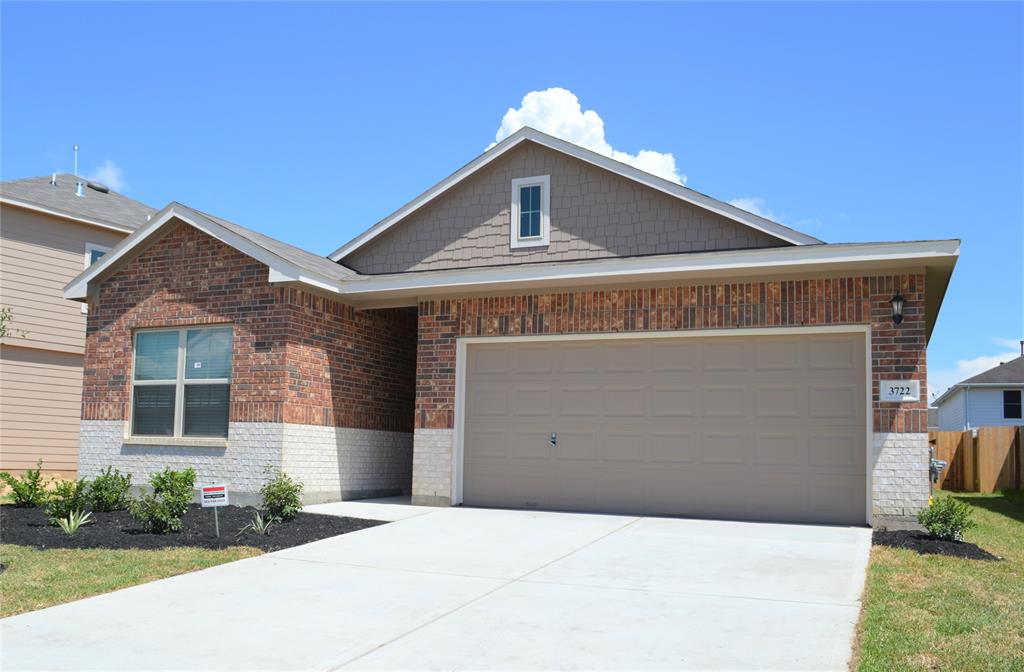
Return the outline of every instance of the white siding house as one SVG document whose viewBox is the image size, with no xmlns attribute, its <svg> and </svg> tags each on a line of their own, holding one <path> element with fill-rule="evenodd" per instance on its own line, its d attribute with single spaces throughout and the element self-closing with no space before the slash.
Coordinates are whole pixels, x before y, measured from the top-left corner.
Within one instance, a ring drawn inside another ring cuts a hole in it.
<svg viewBox="0 0 1024 672">
<path fill-rule="evenodd" d="M 944 431 L 961 431 L 980 427 L 1024 425 L 1021 402 L 1024 391 L 1024 357 L 1020 357 L 953 386 L 936 400 L 935 405 L 938 409 L 938 429 Z"/>
</svg>

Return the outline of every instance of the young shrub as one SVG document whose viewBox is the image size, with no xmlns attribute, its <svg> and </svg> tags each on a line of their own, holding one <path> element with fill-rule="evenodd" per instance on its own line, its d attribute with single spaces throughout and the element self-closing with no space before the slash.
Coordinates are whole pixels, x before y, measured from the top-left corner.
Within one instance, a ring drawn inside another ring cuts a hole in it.
<svg viewBox="0 0 1024 672">
<path fill-rule="evenodd" d="M 154 492 L 133 501 L 129 504 L 129 512 L 142 526 L 145 531 L 160 534 L 179 531 L 181 527 L 181 518 L 187 511 L 194 498 L 195 471 L 191 468 L 181 471 L 175 471 L 167 468 L 149 477 Z"/>
<path fill-rule="evenodd" d="M 928 508 L 918 512 L 918 522 L 925 527 L 931 536 L 944 540 L 961 541 L 963 537 L 963 532 L 975 526 L 975 522 L 971 519 L 972 515 L 971 506 L 946 494 L 936 498 Z"/>
<path fill-rule="evenodd" d="M 60 528 L 64 532 L 68 535 L 72 535 L 84 524 L 88 522 L 92 515 L 89 511 L 83 513 L 80 509 L 69 513 L 66 517 L 57 519 L 54 521 Z"/>
<path fill-rule="evenodd" d="M 277 470 L 275 475 L 261 488 L 261 494 L 263 498 L 263 508 L 267 513 L 270 519 L 278 521 L 288 521 L 293 519 L 302 508 L 301 497 L 303 486 L 300 482 L 292 478 L 281 470 Z"/>
<path fill-rule="evenodd" d="M 43 505 L 47 499 L 46 487 L 52 480 L 44 482 L 41 473 L 42 460 L 40 458 L 35 469 L 26 470 L 19 479 L 6 472 L 0 472 L 0 480 L 10 488 L 10 496 L 16 507 L 33 507 Z"/>
<path fill-rule="evenodd" d="M 127 509 L 130 502 L 129 491 L 131 480 L 131 474 L 123 474 L 109 466 L 92 481 L 89 489 L 88 498 L 93 510 L 105 512 L 123 510 Z"/>
<path fill-rule="evenodd" d="M 72 512 L 84 510 L 88 504 L 87 491 L 88 486 L 85 479 L 61 481 L 51 490 L 44 506 L 45 511 L 52 524 L 57 525 L 57 520 L 67 518 Z"/>
<path fill-rule="evenodd" d="M 261 513 L 257 511 L 254 514 L 252 521 L 242 527 L 236 535 L 236 539 L 242 537 L 245 533 L 250 532 L 259 535 L 269 535 L 270 526 L 274 523 L 274 518 L 268 517 L 264 518 Z"/>
</svg>

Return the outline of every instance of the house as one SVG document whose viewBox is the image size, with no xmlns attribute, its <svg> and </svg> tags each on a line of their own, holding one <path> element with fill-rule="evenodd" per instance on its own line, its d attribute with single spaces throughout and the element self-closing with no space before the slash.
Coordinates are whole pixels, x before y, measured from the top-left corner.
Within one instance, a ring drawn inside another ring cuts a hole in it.
<svg viewBox="0 0 1024 672">
<path fill-rule="evenodd" d="M 1024 426 L 1022 415 L 1022 393 L 1024 389 L 1024 352 L 1021 356 L 953 385 L 935 400 L 934 404 L 938 409 L 937 429 L 945 431 L 961 431 L 990 426 Z"/>
<path fill-rule="evenodd" d="M 925 349 L 956 260 L 958 240 L 831 244 L 530 128 L 514 133 L 324 259 L 181 203 L 171 203 L 65 288 L 66 298 L 89 303 L 79 471 L 88 476 L 110 463 L 139 475 L 164 467 L 196 466 L 201 480 L 224 480 L 240 493 L 257 491 L 268 467 L 281 467 L 304 482 L 311 501 L 411 493 L 414 504 L 487 506 L 863 524 L 874 514 L 910 515 L 928 502 Z"/>
<path fill-rule="evenodd" d="M 155 211 L 151 207 L 70 174 L 55 175 L 0 182 L 0 305 L 12 311 L 15 334 L 0 340 L 0 470 L 17 471 L 33 467 L 42 458 L 44 471 L 64 477 L 74 477 L 76 470 L 85 343 L 86 305 L 64 299 L 63 286 L 137 228 Z"/>
</svg>

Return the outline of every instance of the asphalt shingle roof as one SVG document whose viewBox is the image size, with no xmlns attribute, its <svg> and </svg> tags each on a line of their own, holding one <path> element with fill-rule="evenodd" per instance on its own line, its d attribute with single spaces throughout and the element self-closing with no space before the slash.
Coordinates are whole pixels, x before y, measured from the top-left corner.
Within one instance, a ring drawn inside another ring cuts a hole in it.
<svg viewBox="0 0 1024 672">
<path fill-rule="evenodd" d="M 969 384 L 1024 384 L 1024 356 L 1021 356 L 961 382 L 960 385 Z"/>
<path fill-rule="evenodd" d="M 220 225 L 238 235 L 243 237 L 262 248 L 300 268 L 337 280 L 350 278 L 356 272 L 327 258 L 302 249 L 219 217 L 185 206 L 184 207 Z"/>
<path fill-rule="evenodd" d="M 127 229 L 138 229 L 156 210 L 145 204 L 112 191 L 104 193 L 85 186 L 81 197 L 75 195 L 76 176 L 69 174 L 57 174 L 56 186 L 51 184 L 51 176 L 33 177 L 0 182 L 0 197 L 41 207 L 73 217 L 82 218 Z M 79 178 L 86 184 L 85 178 Z"/>
</svg>

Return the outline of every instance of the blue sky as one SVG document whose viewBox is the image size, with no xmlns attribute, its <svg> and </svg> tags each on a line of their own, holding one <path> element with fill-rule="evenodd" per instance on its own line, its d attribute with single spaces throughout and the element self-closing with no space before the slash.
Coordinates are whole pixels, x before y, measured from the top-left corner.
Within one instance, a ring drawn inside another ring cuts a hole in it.
<svg viewBox="0 0 1024 672">
<path fill-rule="evenodd" d="M 124 4 L 2 3 L 0 174 L 4 180 L 71 169 L 71 144 L 81 145 L 81 170 L 121 185 L 123 193 L 158 207 L 173 199 L 198 207 L 324 255 L 469 160 L 494 141 L 505 114 L 531 92 L 563 87 L 603 121 L 604 141 L 617 151 L 670 153 L 688 186 L 725 200 L 737 200 L 829 242 L 962 238 L 962 254 L 927 354 L 933 391 L 1012 356 L 1024 334 L 1024 4 L 979 4 L 480 4 Z M 539 114 L 573 114 L 558 105 Z"/>
</svg>

